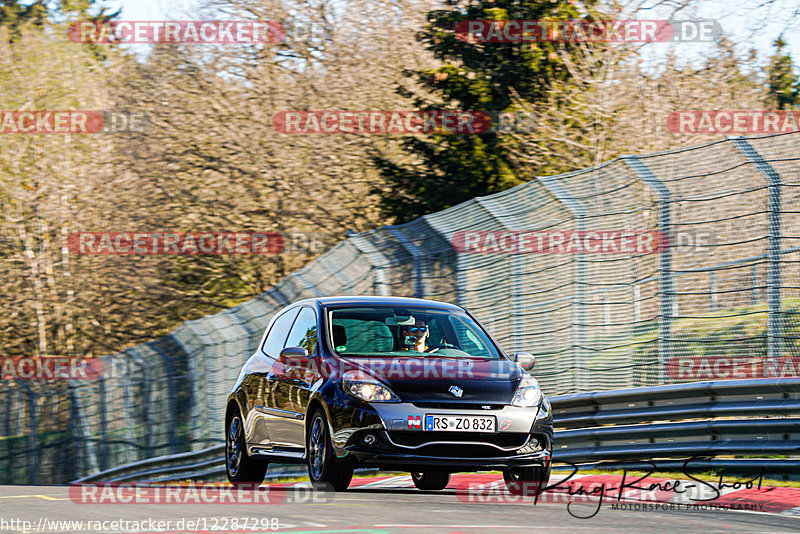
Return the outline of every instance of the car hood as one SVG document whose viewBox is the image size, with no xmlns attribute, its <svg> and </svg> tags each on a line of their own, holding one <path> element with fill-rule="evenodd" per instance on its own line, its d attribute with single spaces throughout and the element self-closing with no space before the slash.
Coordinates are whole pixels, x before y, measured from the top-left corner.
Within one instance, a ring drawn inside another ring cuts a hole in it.
<svg viewBox="0 0 800 534">
<path fill-rule="evenodd" d="M 472 358 L 444 358 L 428 357 L 388 358 L 371 357 L 367 358 L 341 358 L 348 369 L 358 369 L 384 382 L 398 395 L 403 402 L 428 402 L 446 404 L 450 403 L 509 404 L 512 399 L 524 371 L 516 364 L 507 360 L 492 360 Z"/>
</svg>

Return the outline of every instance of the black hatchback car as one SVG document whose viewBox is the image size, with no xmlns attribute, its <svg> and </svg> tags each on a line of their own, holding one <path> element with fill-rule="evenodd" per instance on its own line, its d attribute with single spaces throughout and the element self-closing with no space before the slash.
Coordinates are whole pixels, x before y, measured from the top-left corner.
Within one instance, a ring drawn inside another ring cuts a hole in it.
<svg viewBox="0 0 800 534">
<path fill-rule="evenodd" d="M 306 463 L 312 483 L 341 491 L 348 488 L 355 466 L 372 467 L 410 472 L 417 488 L 428 490 L 445 489 L 453 472 L 501 469 L 510 491 L 542 487 L 549 480 L 553 433 L 551 409 L 536 380 L 527 372 L 533 367 L 534 357 L 524 352 L 508 357 L 477 320 L 461 307 L 429 300 L 389 297 L 331 297 L 302 300 L 283 309 L 272 319 L 255 353 L 246 361 L 228 399 L 226 415 L 226 465 L 228 478 L 234 485 L 262 482 L 269 462 Z"/>
</svg>

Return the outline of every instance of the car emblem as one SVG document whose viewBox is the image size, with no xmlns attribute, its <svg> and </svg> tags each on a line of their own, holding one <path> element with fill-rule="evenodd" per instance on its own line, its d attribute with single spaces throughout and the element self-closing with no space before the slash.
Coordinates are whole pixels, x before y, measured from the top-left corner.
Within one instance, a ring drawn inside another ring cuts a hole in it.
<svg viewBox="0 0 800 534">
<path fill-rule="evenodd" d="M 463 390 L 459 387 L 455 385 L 454 385 L 450 387 L 448 391 L 456 397 L 461 398 L 463 394 Z"/>
</svg>

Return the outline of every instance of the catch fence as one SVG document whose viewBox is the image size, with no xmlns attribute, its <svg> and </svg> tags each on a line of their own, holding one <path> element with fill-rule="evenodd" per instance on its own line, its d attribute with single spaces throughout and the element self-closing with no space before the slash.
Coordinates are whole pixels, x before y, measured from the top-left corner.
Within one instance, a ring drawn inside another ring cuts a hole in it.
<svg viewBox="0 0 800 534">
<path fill-rule="evenodd" d="M 102 359 L 107 370 L 102 379 L 87 381 L 1 381 L 4 438 L 0 439 L 0 483 L 61 483 L 122 464 L 158 456 L 205 449 L 222 441 L 226 397 L 244 361 L 251 354 L 271 316 L 284 305 L 304 297 L 369 294 L 425 297 L 464 305 L 488 327 L 507 352 L 524 351 L 537 355 L 535 375 L 548 395 L 566 394 L 707 380 L 800 376 L 800 133 L 753 138 L 733 138 L 695 147 L 644 156 L 625 156 L 596 167 L 535 180 L 495 195 L 478 198 L 405 224 L 347 236 L 342 242 L 259 297 L 215 315 L 187 322 L 165 337 Z M 656 249 L 604 249 L 603 236 L 616 245 L 643 235 L 664 239 Z M 520 251 L 521 235 L 542 236 L 553 248 L 534 252 Z"/>
</svg>

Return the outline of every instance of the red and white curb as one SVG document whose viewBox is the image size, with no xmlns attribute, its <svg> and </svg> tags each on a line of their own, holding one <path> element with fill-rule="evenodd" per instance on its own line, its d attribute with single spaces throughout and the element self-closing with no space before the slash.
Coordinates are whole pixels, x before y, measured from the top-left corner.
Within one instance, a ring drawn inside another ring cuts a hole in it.
<svg viewBox="0 0 800 534">
<path fill-rule="evenodd" d="M 749 484 L 739 483 L 724 479 L 720 482 L 707 482 L 690 479 L 671 479 L 650 477 L 640 480 L 635 476 L 627 475 L 624 480 L 622 475 L 575 475 L 564 481 L 568 477 L 554 473 L 549 482 L 550 486 L 558 485 L 539 496 L 538 502 L 570 503 L 577 502 L 597 503 L 601 499 L 604 507 L 634 510 L 654 509 L 658 504 L 662 510 L 665 505 L 674 505 L 674 509 L 747 511 L 794 516 L 800 518 L 800 487 L 773 487 L 754 479 Z M 465 503 L 512 504 L 533 500 L 533 497 L 522 497 L 509 494 L 501 477 L 496 474 L 453 474 L 447 489 L 455 492 L 459 499 Z M 350 485 L 351 489 L 413 489 L 414 485 L 409 475 L 365 478 L 354 478 Z M 309 482 L 303 482 L 284 486 L 308 486 Z"/>
</svg>

